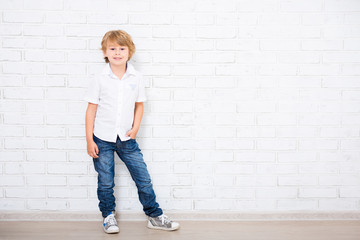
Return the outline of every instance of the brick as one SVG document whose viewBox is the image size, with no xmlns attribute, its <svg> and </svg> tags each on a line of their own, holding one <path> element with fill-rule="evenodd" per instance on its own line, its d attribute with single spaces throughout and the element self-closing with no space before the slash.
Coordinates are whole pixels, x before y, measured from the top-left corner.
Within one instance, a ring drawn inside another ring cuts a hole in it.
<svg viewBox="0 0 360 240">
<path fill-rule="evenodd" d="M 64 87 L 65 85 L 65 78 L 61 77 L 26 77 L 25 80 L 25 86 L 30 87 Z"/>
<path fill-rule="evenodd" d="M 322 10 L 323 1 L 319 0 L 312 1 L 308 0 L 303 1 L 299 2 L 295 0 L 282 0 L 280 3 L 280 8 L 282 11 L 291 12 L 299 12 L 303 11 L 308 12 L 317 12 Z"/>
<path fill-rule="evenodd" d="M 292 115 L 294 114 L 280 113 L 259 113 L 257 116 L 257 121 L 258 125 L 296 125 L 296 116 Z"/>
<path fill-rule="evenodd" d="M 234 160 L 238 162 L 275 162 L 276 158 L 275 154 L 270 152 L 269 153 L 263 152 L 256 153 L 254 152 L 236 152 L 234 156 Z"/>
<path fill-rule="evenodd" d="M 276 65 L 263 65 L 259 67 L 259 71 L 258 69 L 260 75 L 269 75 L 280 76 L 278 75 L 285 76 L 292 76 L 297 75 L 297 67 L 294 65 L 287 65 L 283 64 L 283 65 L 278 64 Z"/>
<path fill-rule="evenodd" d="M 4 91 L 4 98 L 9 99 L 42 99 L 44 98 L 44 94 L 42 89 L 40 88 L 5 88 Z"/>
<path fill-rule="evenodd" d="M 340 187 L 340 197 L 343 198 L 358 198 L 360 195 L 360 188 L 357 186 L 353 186 L 355 187 Z"/>
<path fill-rule="evenodd" d="M 344 23 L 347 24 L 358 24 L 360 23 L 360 19 L 359 15 L 354 12 L 355 13 L 350 12 L 346 12 L 344 18 Z"/>
<path fill-rule="evenodd" d="M 254 51 L 257 50 L 258 48 L 258 44 L 255 50 L 251 52 L 242 51 L 237 53 L 236 59 L 236 63 L 245 64 L 254 64 L 265 63 L 267 64 L 276 63 L 277 59 L 276 61 L 277 57 L 276 54 L 272 52 L 266 52 Z"/>
<path fill-rule="evenodd" d="M 27 124 L 25 125 L 32 124 L 42 124 L 44 123 L 43 116 L 38 114 L 29 114 L 9 113 L 5 113 L 4 116 L 4 123 L 7 124 L 13 124 L 22 125 Z"/>
<path fill-rule="evenodd" d="M 31 23 L 42 23 L 45 15 L 40 13 L 34 14 L 31 12 L 4 12 L 3 15 L 3 22 L 18 23 L 24 23 L 22 22 Z"/>
<path fill-rule="evenodd" d="M 265 12 L 271 12 L 278 11 L 278 2 L 262 0 L 255 1 L 241 0 L 239 1 L 237 1 L 237 10 L 242 13 L 245 12 L 258 12 L 256 11 Z"/>
<path fill-rule="evenodd" d="M 194 200 L 194 209 L 197 210 L 208 210 L 213 209 L 213 206 L 217 206 L 217 209 L 220 210 L 229 210 L 234 209 L 235 204 L 235 200 L 231 199 L 223 200 L 222 198 L 221 200 L 215 199 L 206 199 L 204 200 Z"/>
<path fill-rule="evenodd" d="M 337 196 L 337 192 L 335 188 L 322 188 L 316 187 L 318 188 L 300 188 L 299 191 L 299 197 L 302 198 L 333 198 Z"/>
<path fill-rule="evenodd" d="M 222 163 L 224 161 L 229 162 L 233 161 L 234 157 L 233 151 L 228 150 L 224 150 L 218 151 L 213 150 L 209 151 L 197 151 L 196 150 L 194 159 L 196 162 L 200 162 L 201 166 L 205 164 L 201 162 L 214 162 L 219 160 L 219 158 Z"/>
<path fill-rule="evenodd" d="M 1 182 L 3 186 L 24 186 L 24 176 L 16 176 L 2 175 L 1 177 L 0 175 Z"/>
<path fill-rule="evenodd" d="M 5 190 L 5 196 L 11 198 L 23 198 L 38 199 L 45 198 L 46 194 L 45 193 L 45 189 L 43 188 L 36 188 L 30 187 L 32 188 L 12 188 L 14 189 L 9 188 Z"/>
<path fill-rule="evenodd" d="M 46 13 L 45 20 L 46 23 L 52 23 L 67 24 L 86 23 L 86 15 L 85 13 L 75 12 L 57 12 L 53 11 L 50 13 Z"/>
<path fill-rule="evenodd" d="M 222 187 L 224 188 L 220 188 L 216 189 L 215 193 L 215 197 L 222 199 L 238 199 L 249 198 L 253 198 L 255 194 L 255 189 L 243 188 L 238 187 L 234 188 Z"/>
<path fill-rule="evenodd" d="M 255 177 L 251 176 L 236 176 L 235 186 L 240 186 L 277 186 L 277 178 L 274 176 L 259 176 Z"/>
<path fill-rule="evenodd" d="M 235 55 L 234 53 L 220 52 L 208 52 L 204 53 L 199 53 L 195 54 L 195 62 L 198 63 L 234 63 L 235 61 Z"/>
<path fill-rule="evenodd" d="M 150 40 L 136 39 L 138 40 L 134 40 L 136 45 L 136 48 L 139 50 L 160 51 L 158 50 L 170 50 L 170 47 L 171 45 L 169 40 L 155 39 Z M 176 47 L 175 49 L 177 50 Z"/>
<path fill-rule="evenodd" d="M 3 75 L 0 82 L 0 86 L 3 87 L 21 87 L 23 84 L 22 78 L 19 76 L 9 76 Z"/>
<path fill-rule="evenodd" d="M 79 39 L 65 38 L 59 37 L 55 37 L 57 38 L 48 38 L 48 40 L 46 42 L 46 48 L 51 49 L 75 49 L 77 50 L 82 49 L 86 49 L 87 44 L 85 40 Z"/>
<path fill-rule="evenodd" d="M 254 141 L 252 140 L 242 140 L 227 138 L 229 139 L 217 139 L 216 142 L 216 149 L 225 149 L 229 150 L 231 149 L 236 150 L 240 149 L 243 150 L 250 149 L 254 149 Z"/>
<path fill-rule="evenodd" d="M 129 23 L 132 24 L 142 24 L 149 25 L 147 24 L 155 25 L 159 24 L 160 25 L 164 25 L 171 24 L 171 20 L 172 18 L 171 14 L 130 14 L 129 17 Z"/>
<path fill-rule="evenodd" d="M 47 148 L 50 149 L 57 149 L 61 150 L 68 149 L 76 150 L 85 149 L 86 145 L 86 144 L 83 140 L 67 139 L 69 140 L 63 139 L 49 139 L 47 142 Z"/>
<path fill-rule="evenodd" d="M 299 165 L 299 172 L 304 174 L 307 173 L 321 173 L 334 174 L 338 173 L 339 169 L 339 165 L 336 163 L 317 162 L 312 163 L 308 162 L 310 163 L 306 163 Z"/>
<path fill-rule="evenodd" d="M 87 189 L 83 188 L 51 188 L 53 189 L 48 189 L 47 194 L 49 198 L 53 198 L 57 199 L 60 198 L 72 199 L 87 198 L 88 194 L 88 193 Z"/>
<path fill-rule="evenodd" d="M 43 201 L 37 200 L 28 200 L 27 203 L 27 209 L 34 210 L 63 210 L 67 209 L 67 201 L 63 200 L 64 201 L 56 200 L 41 200 Z"/>
<path fill-rule="evenodd" d="M 357 200 L 347 199 L 320 199 L 318 204 L 319 206 L 318 208 L 322 210 L 325 210 L 330 211 L 335 208 L 341 210 L 353 210 L 357 209 L 358 203 L 358 201 Z"/>
<path fill-rule="evenodd" d="M 15 63 L 9 62 L 5 62 L 1 65 L 3 65 L 3 73 L 18 74 L 25 74 L 23 75 L 32 74 L 43 74 L 44 72 L 44 65 L 41 63 L 21 63 L 17 62 Z"/>
<path fill-rule="evenodd" d="M 286 164 L 268 163 L 260 163 L 262 164 L 257 164 L 256 169 L 256 173 L 259 174 L 265 174 L 270 175 L 268 174 L 276 175 L 287 174 L 285 175 L 293 174 L 297 174 L 298 172 L 298 166 L 295 164 Z"/>
<path fill-rule="evenodd" d="M 18 162 L 19 161 L 23 161 L 25 157 L 25 154 L 23 152 L 15 151 L 1 151 L 0 154 L 0 162 L 9 161 L 10 158 L 14 163 L 14 161 Z"/>
<path fill-rule="evenodd" d="M 322 149 L 332 150 L 330 149 L 338 149 L 338 141 L 336 140 L 318 139 L 314 140 L 310 139 L 312 140 L 299 140 L 299 149 L 301 150 L 312 149 L 316 150 L 315 149 L 319 150 Z"/>
<path fill-rule="evenodd" d="M 23 35 L 22 24 L 16 24 L 10 23 L 12 24 L 2 24 L 0 27 L 0 36 L 20 36 L 22 33 Z"/>
<path fill-rule="evenodd" d="M 264 40 L 260 40 L 260 49 L 263 50 L 274 50 L 283 51 L 288 50 L 286 51 L 296 50 L 300 50 L 301 42 L 298 40 L 278 40 L 266 39 Z"/>
<path fill-rule="evenodd" d="M 5 173 L 8 174 L 45 174 L 45 164 L 41 163 L 6 163 L 5 166 Z"/>
<path fill-rule="evenodd" d="M 24 136 L 24 127 L 20 126 L 9 126 L 3 125 L 1 126 L 0 127 L 0 136 L 3 137 L 20 137 Z"/>
<path fill-rule="evenodd" d="M 9 138 L 5 139 L 5 149 L 44 149 L 44 141 L 43 139 L 27 138 L 20 138 L 22 139 L 14 138 Z"/>
<path fill-rule="evenodd" d="M 53 63 L 55 64 L 47 64 L 46 67 L 46 73 L 51 75 L 52 74 L 62 74 L 66 75 L 79 74 L 85 74 L 86 70 L 86 66 L 83 64 L 70 64 L 72 65 L 66 64 L 57 64 Z"/>
<path fill-rule="evenodd" d="M 178 65 L 180 66 L 175 66 L 173 71 L 175 75 L 180 76 L 199 76 L 197 75 L 203 76 L 214 75 L 215 71 L 215 67 L 208 65 L 188 65 L 186 66 L 182 65 Z"/>
<path fill-rule="evenodd" d="M 234 174 L 253 174 L 255 171 L 255 166 L 250 164 L 228 163 L 217 163 L 215 167 L 215 173 L 218 174 L 229 174 L 227 175 Z"/>
<path fill-rule="evenodd" d="M 10 210 L 17 210 L 15 211 L 21 210 L 25 210 L 25 200 L 21 200 L 7 199 L 3 199 L 0 203 L 0 209 L 3 210 L 9 211 Z"/>
<path fill-rule="evenodd" d="M 309 175 L 311 176 L 279 176 L 278 178 L 278 182 L 279 186 L 312 186 L 317 185 L 318 181 L 318 180 L 317 176 L 313 176 Z"/>
<path fill-rule="evenodd" d="M 160 127 L 157 127 L 153 128 L 153 136 L 156 137 L 163 137 L 176 138 L 191 137 L 192 133 L 191 129 L 189 128 L 179 128 L 174 127 L 168 128 Z"/>
<path fill-rule="evenodd" d="M 26 36 L 52 36 L 50 37 L 57 36 L 62 36 L 64 33 L 64 27 L 61 25 L 24 25 L 23 28 L 23 35 Z"/>
<path fill-rule="evenodd" d="M 228 187 L 233 185 L 234 183 L 234 176 L 224 175 L 217 175 L 215 176 L 214 177 L 214 186 L 224 186 Z"/>
<path fill-rule="evenodd" d="M 195 81 L 193 77 L 181 78 L 161 78 L 155 77 L 157 78 L 153 78 L 153 86 L 161 88 L 161 87 L 168 88 L 184 87 L 187 88 L 193 87 L 195 85 Z"/>
<path fill-rule="evenodd" d="M 286 198 L 287 199 L 292 198 L 296 198 L 297 196 L 297 189 L 293 188 L 281 187 L 276 188 L 274 187 L 270 187 L 266 188 L 260 188 L 255 190 L 256 198 L 263 198 L 270 199 L 268 198 L 282 199 Z"/>
<path fill-rule="evenodd" d="M 298 14 L 293 13 L 289 14 L 287 13 L 277 14 L 271 13 L 273 14 L 266 13 L 259 15 L 258 23 L 261 25 L 285 25 L 289 24 L 290 25 L 296 25 L 300 23 L 300 15 Z"/>
<path fill-rule="evenodd" d="M 301 43 L 301 50 L 313 51 L 320 50 L 342 50 L 344 44 L 346 47 L 346 44 L 345 44 L 347 40 L 344 40 L 345 43 L 343 43 L 343 40 L 337 39 L 312 39 L 310 40 L 302 40 Z M 349 42 L 350 46 L 352 45 Z"/>
<path fill-rule="evenodd" d="M 213 137 L 218 138 L 229 138 L 236 137 L 236 132 L 235 128 L 227 127 L 215 127 L 210 129 L 207 127 L 198 127 L 194 129 L 194 136 L 197 137 L 202 138 L 206 137 L 211 138 Z"/>
<path fill-rule="evenodd" d="M 198 139 L 194 140 L 185 140 L 187 141 L 181 140 L 174 140 L 173 143 L 173 148 L 179 150 L 187 150 L 191 149 L 195 150 L 206 149 L 214 149 L 215 145 L 215 141 L 211 139 L 210 140 L 206 139 Z"/>
<path fill-rule="evenodd" d="M 189 53 L 172 52 L 168 53 L 152 53 L 153 58 L 153 62 L 158 63 L 187 63 L 192 61 L 192 55 L 193 54 Z"/>
<path fill-rule="evenodd" d="M 2 4 L 2 9 L 6 10 L 10 9 L 19 10 L 17 9 L 22 9 L 23 7 L 23 0 L 15 0 L 13 1 L 4 1 Z"/>
<path fill-rule="evenodd" d="M 347 0 L 343 1 L 335 0 L 327 0 L 325 3 L 325 11 L 359 11 L 360 9 L 360 5 L 358 1 L 354 0 Z"/>
<path fill-rule="evenodd" d="M 3 61 L 21 61 L 21 53 L 20 51 L 8 50 L 0 50 L 0 60 Z"/>
<path fill-rule="evenodd" d="M 360 53 L 356 52 L 327 52 L 323 54 L 323 62 L 326 63 L 349 63 L 360 62 Z"/>
<path fill-rule="evenodd" d="M 236 36 L 237 30 L 235 27 L 227 26 L 201 26 L 203 27 L 198 27 L 196 32 L 196 36 L 201 39 L 201 38 L 208 39 L 224 39 L 235 38 Z"/>
<path fill-rule="evenodd" d="M 87 170 L 87 164 L 77 163 L 68 163 L 65 165 L 62 163 L 50 163 L 48 164 L 47 165 L 47 173 L 51 174 L 51 175 L 55 174 L 70 175 L 86 175 L 88 171 Z"/>
<path fill-rule="evenodd" d="M 299 119 L 299 124 L 302 125 L 337 125 L 340 123 L 341 119 L 340 117 L 332 113 L 314 113 L 311 115 L 303 114 Z"/>
<path fill-rule="evenodd" d="M 210 39 L 208 40 L 202 40 L 198 39 L 194 40 L 183 39 L 179 40 L 180 39 L 175 39 L 174 42 L 174 50 L 193 51 L 207 50 L 211 50 L 214 49 L 214 41 Z"/>
<path fill-rule="evenodd" d="M 86 89 L 76 88 L 48 88 L 46 92 L 46 97 L 47 99 L 56 100 L 82 100 L 82 98 L 84 94 Z"/>
<path fill-rule="evenodd" d="M 306 210 L 310 210 L 314 211 L 314 210 L 318 209 L 318 200 L 312 200 L 302 199 L 296 200 L 292 199 L 290 200 L 282 199 L 277 201 L 277 207 L 278 209 L 287 210 L 297 210 L 301 211 Z"/>
<path fill-rule="evenodd" d="M 359 75 L 360 73 L 360 72 L 359 68 L 360 64 L 343 64 L 342 67 L 341 71 L 343 75 Z"/>
<path fill-rule="evenodd" d="M 323 87 L 327 87 L 329 88 L 333 87 L 338 88 L 336 87 L 347 88 L 354 88 L 360 86 L 360 82 L 359 82 L 357 77 L 351 76 L 340 76 L 342 77 L 336 76 L 324 76 L 322 82 Z M 338 80 L 342 79 L 341 80 L 341 81 Z"/>
<path fill-rule="evenodd" d="M 117 14 L 107 12 L 106 14 L 99 14 L 101 13 L 96 14 L 92 14 L 87 16 L 87 23 L 90 24 L 127 24 L 128 22 L 128 16 L 125 14 L 124 13 L 120 14 L 117 13 Z"/>
<path fill-rule="evenodd" d="M 302 52 L 294 52 L 290 53 L 279 53 L 278 56 L 278 62 L 281 63 L 307 63 L 311 64 L 316 63 L 320 63 L 320 56 L 318 53 Z"/>
<path fill-rule="evenodd" d="M 189 14 L 183 13 L 179 14 L 175 13 L 174 15 L 173 13 L 173 24 L 180 25 L 211 25 L 215 23 L 214 17 L 213 14 L 205 13 Z"/>
<path fill-rule="evenodd" d="M 40 62 L 64 62 L 65 60 L 65 56 L 64 52 L 49 51 L 35 50 L 25 50 L 24 53 L 24 60 L 31 62 L 33 61 Z"/>
<path fill-rule="evenodd" d="M 355 183 L 359 182 L 360 178 L 359 176 L 353 175 L 337 175 L 335 176 L 319 176 L 319 185 L 328 186 L 347 186 L 358 185 Z"/>
</svg>

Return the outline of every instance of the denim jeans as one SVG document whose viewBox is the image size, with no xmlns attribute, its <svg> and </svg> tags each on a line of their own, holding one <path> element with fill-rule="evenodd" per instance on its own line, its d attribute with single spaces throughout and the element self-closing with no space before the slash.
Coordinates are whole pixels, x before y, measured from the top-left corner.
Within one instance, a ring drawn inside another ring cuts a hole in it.
<svg viewBox="0 0 360 240">
<path fill-rule="evenodd" d="M 98 147 L 99 151 L 98 158 L 93 158 L 94 165 L 95 169 L 98 174 L 98 184 L 97 193 L 99 201 L 99 208 L 104 218 L 112 211 L 114 211 L 116 207 L 113 187 L 115 186 L 114 179 L 114 151 L 125 164 L 130 173 L 130 174 L 136 185 L 139 199 L 143 207 L 143 210 L 147 216 L 154 217 L 160 216 L 163 212 L 156 200 L 156 196 L 153 189 L 150 176 L 147 170 L 147 166 L 143 159 L 143 155 L 135 139 L 131 139 L 126 141 L 121 141 L 118 136 L 116 143 L 104 141 L 98 138 L 94 134 L 93 138 Z"/>
</svg>

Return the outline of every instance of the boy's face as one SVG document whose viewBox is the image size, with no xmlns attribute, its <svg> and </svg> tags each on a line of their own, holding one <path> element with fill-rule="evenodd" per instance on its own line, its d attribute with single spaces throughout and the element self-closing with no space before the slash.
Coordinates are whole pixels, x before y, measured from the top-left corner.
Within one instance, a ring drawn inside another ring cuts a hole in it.
<svg viewBox="0 0 360 240">
<path fill-rule="evenodd" d="M 107 57 L 110 62 L 111 65 L 122 65 L 127 63 L 129 55 L 129 50 L 127 46 L 121 46 L 116 43 L 112 42 L 109 42 L 107 45 L 106 51 L 104 53 L 104 57 Z"/>
</svg>

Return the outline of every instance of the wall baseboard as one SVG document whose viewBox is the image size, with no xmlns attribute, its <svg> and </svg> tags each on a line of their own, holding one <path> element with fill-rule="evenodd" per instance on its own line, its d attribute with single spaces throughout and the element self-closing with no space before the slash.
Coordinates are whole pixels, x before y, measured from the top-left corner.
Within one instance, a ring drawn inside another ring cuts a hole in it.
<svg viewBox="0 0 360 240">
<path fill-rule="evenodd" d="M 165 214 L 178 221 L 283 221 L 306 220 L 360 220 L 360 211 L 312 211 L 296 211 L 262 212 L 243 212 L 221 211 L 166 211 Z M 100 212 L 56 211 L 0 211 L 0 221 L 98 221 L 102 219 Z M 126 211 L 116 212 L 118 221 L 143 221 L 147 219 L 143 212 Z"/>
</svg>

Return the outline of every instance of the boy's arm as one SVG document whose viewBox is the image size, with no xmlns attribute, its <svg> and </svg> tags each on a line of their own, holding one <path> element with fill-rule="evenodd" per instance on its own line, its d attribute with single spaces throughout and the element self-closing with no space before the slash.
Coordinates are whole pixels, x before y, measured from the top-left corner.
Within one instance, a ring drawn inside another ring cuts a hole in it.
<svg viewBox="0 0 360 240">
<path fill-rule="evenodd" d="M 88 102 L 88 107 L 86 111 L 86 117 L 85 121 L 86 135 L 87 147 L 87 151 L 90 156 L 94 158 L 98 158 L 98 155 L 97 155 L 99 152 L 98 148 L 96 144 L 93 140 L 93 134 L 94 124 L 97 108 L 97 104 L 89 103 Z"/>
<path fill-rule="evenodd" d="M 135 139 L 138 131 L 140 127 L 140 124 L 142 119 L 144 106 L 143 102 L 137 102 L 135 103 L 134 118 L 133 125 L 131 130 L 127 132 L 126 136 L 130 136 L 130 138 Z"/>
</svg>

